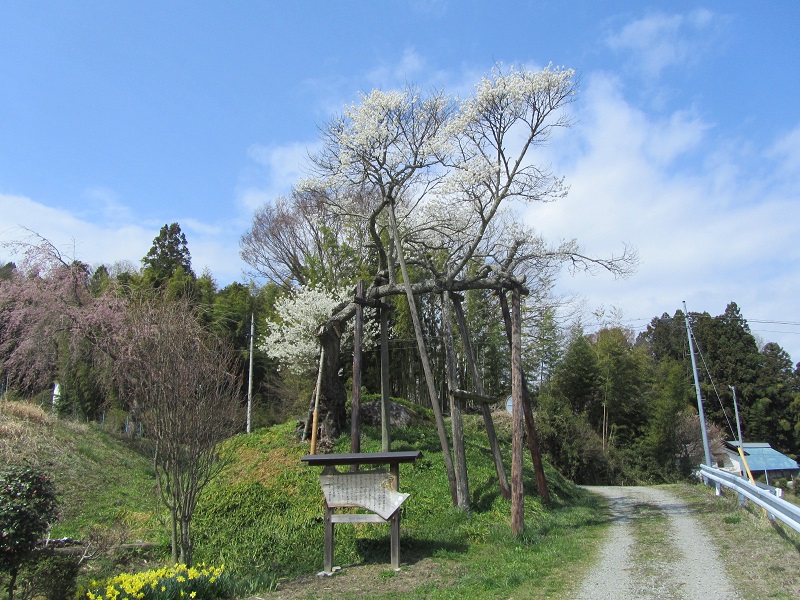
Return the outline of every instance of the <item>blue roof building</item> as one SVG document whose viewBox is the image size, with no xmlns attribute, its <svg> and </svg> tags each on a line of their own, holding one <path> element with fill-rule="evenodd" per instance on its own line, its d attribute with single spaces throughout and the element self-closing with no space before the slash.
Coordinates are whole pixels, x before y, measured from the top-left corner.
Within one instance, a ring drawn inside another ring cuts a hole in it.
<svg viewBox="0 0 800 600">
<path fill-rule="evenodd" d="M 772 448 L 768 443 L 745 443 L 741 445 L 749 468 L 755 478 L 763 472 L 767 478 L 782 478 L 793 479 L 800 471 L 800 466 L 796 461 Z M 740 443 L 736 441 L 724 441 L 725 449 L 731 464 L 725 466 L 730 470 L 737 471 L 741 475 L 746 474 L 738 450 Z"/>
</svg>

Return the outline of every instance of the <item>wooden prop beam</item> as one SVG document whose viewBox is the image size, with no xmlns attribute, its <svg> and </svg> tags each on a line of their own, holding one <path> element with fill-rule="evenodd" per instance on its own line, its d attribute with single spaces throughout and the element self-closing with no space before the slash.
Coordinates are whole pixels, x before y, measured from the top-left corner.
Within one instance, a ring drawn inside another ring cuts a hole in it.
<svg viewBox="0 0 800 600">
<path fill-rule="evenodd" d="M 359 280 L 355 293 L 356 311 L 354 324 L 352 389 L 351 402 L 351 438 L 350 449 L 352 453 L 360 453 L 361 445 L 361 430 L 360 415 L 362 372 L 363 317 L 363 305 L 358 302 L 364 295 L 364 280 Z M 351 471 L 358 471 L 358 465 L 351 465 Z"/>
<path fill-rule="evenodd" d="M 496 399 L 486 396 L 481 376 L 478 370 L 475 356 L 467 327 L 462 305 L 463 297 L 456 294 L 451 294 L 455 314 L 464 350 L 477 393 L 473 394 L 459 390 L 453 390 L 454 393 L 470 394 L 466 398 L 480 402 L 482 414 L 487 433 L 498 478 L 498 483 L 503 497 L 507 500 L 511 498 L 511 492 L 490 410 L 488 404 L 496 401 Z"/>
<path fill-rule="evenodd" d="M 488 404 L 493 404 L 499 400 L 495 397 L 487 396 L 477 393 L 459 389 L 455 389 L 448 392 L 451 396 L 464 400 L 468 400 Z"/>
<path fill-rule="evenodd" d="M 380 308 L 380 338 L 381 350 L 380 354 L 381 380 L 381 437 L 382 443 L 381 448 L 384 453 L 390 451 L 391 441 L 391 437 L 389 405 L 390 400 L 389 327 L 388 323 L 390 307 L 387 308 Z"/>
<path fill-rule="evenodd" d="M 454 506 L 458 506 L 458 498 L 454 467 L 445 425 L 437 393 L 432 369 L 427 351 L 413 290 L 408 271 L 396 218 L 394 200 L 390 199 L 388 206 L 388 212 L 391 234 L 394 239 L 398 260 L 403 278 L 403 284 L 415 333 L 418 350 L 423 369 L 431 407 L 434 413 L 451 495 L 451 500 Z"/>
<path fill-rule="evenodd" d="M 527 438 L 539 494 L 543 501 L 549 502 L 550 498 L 541 457 L 539 440 L 531 407 L 530 398 L 524 373 L 521 371 L 522 397 L 522 409 L 524 414 Z M 505 293 L 499 293 L 499 299 L 506 327 L 507 336 L 511 345 L 512 342 L 512 319 Z"/>
<path fill-rule="evenodd" d="M 469 489 L 463 426 L 461 401 L 458 395 L 451 393 L 450 398 L 451 425 L 457 493 L 457 506 L 464 511 L 469 511 L 470 507 Z M 444 341 L 446 358 L 446 373 L 449 390 L 455 390 L 458 384 L 455 366 L 455 353 L 450 318 L 450 301 L 449 296 L 445 291 L 442 295 L 442 329 Z"/>
<path fill-rule="evenodd" d="M 520 295 L 515 288 L 512 292 L 511 325 L 511 350 L 512 360 L 511 364 L 512 378 L 512 415 L 513 419 L 512 436 L 511 517 L 512 534 L 516 536 L 522 533 L 524 526 L 523 454 L 522 377 Z"/>
</svg>

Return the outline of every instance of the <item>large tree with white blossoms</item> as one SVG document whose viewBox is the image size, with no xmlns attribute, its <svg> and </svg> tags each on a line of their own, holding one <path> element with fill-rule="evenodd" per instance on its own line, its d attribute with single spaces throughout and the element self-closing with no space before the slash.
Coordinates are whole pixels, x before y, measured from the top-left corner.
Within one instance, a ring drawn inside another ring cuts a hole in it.
<svg viewBox="0 0 800 600">
<path fill-rule="evenodd" d="M 324 223 L 346 222 L 370 241 L 362 247 L 360 266 L 373 268 L 366 295 L 373 300 L 403 294 L 408 302 L 432 407 L 438 409 L 437 388 L 428 364 L 426 346 L 414 299 L 421 294 L 448 294 L 479 289 L 503 293 L 514 288 L 536 287 L 538 281 L 547 281 L 564 265 L 575 268 L 601 267 L 623 275 L 635 264 L 635 256 L 627 250 L 607 260 L 587 256 L 573 239 L 553 245 L 517 219 L 514 205 L 559 199 L 567 192 L 562 180 L 536 162 L 533 151 L 547 141 L 553 129 L 570 125 L 564 109 L 575 99 L 576 86 L 573 70 L 552 68 L 537 71 L 513 68 L 497 69 L 479 82 L 472 96 L 458 102 L 439 92 L 424 94 L 415 88 L 387 92 L 374 89 L 323 127 L 321 150 L 311 158 L 316 176 L 299 184 L 297 193 L 324 200 L 318 206 Z M 337 354 L 342 323 L 353 317 L 355 305 L 351 302 L 340 305 L 324 324 L 319 339 L 327 360 Z M 343 401 L 330 395 L 339 393 L 332 381 L 322 385 L 321 403 L 344 407 Z M 439 434 L 453 488 L 452 468 L 446 433 L 437 410 Z M 266 245 L 260 246 L 273 266 L 285 259 Z M 336 371 L 323 372 L 323 382 L 336 377 Z M 337 433 L 335 425 L 327 428 L 329 434 Z M 282 265 L 291 273 L 289 260 Z"/>
</svg>

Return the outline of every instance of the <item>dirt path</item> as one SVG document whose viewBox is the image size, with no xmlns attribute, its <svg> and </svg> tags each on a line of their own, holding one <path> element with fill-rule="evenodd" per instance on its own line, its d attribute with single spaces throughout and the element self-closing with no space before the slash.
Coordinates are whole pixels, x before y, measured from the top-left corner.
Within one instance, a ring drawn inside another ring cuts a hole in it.
<svg viewBox="0 0 800 600">
<path fill-rule="evenodd" d="M 599 560 L 581 587 L 576 597 L 583 600 L 618 599 L 688 599 L 725 598 L 729 600 L 741 598 L 726 575 L 723 565 L 699 522 L 692 517 L 687 506 L 679 499 L 663 490 L 647 487 L 598 487 L 587 488 L 608 498 L 611 504 L 611 516 L 613 523 Z M 643 537 L 641 528 L 633 524 L 643 510 L 659 519 L 653 527 L 659 528 L 650 545 Z"/>
</svg>

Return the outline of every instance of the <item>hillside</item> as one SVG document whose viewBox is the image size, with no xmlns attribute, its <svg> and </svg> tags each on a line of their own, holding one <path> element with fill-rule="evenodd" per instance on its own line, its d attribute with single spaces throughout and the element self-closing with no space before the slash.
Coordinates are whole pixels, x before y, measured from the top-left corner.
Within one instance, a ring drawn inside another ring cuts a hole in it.
<svg viewBox="0 0 800 600">
<path fill-rule="evenodd" d="M 526 460 L 525 535 L 515 539 L 510 534 L 510 503 L 500 496 L 487 439 L 479 416 L 469 415 L 465 418 L 472 510 L 468 515 L 451 506 L 444 466 L 434 425 L 429 422 L 393 431 L 392 450 L 422 450 L 423 459 L 400 467 L 401 490 L 411 494 L 403 509 L 401 532 L 401 563 L 416 568 L 431 563 L 448 576 L 397 577 L 389 568 L 389 525 L 364 524 L 336 526 L 336 565 L 364 565 L 374 593 L 376 580 L 387 595 L 426 588 L 425 595 L 461 594 L 475 597 L 506 596 L 518 589 L 537 585 L 543 597 L 562 589 L 572 577 L 563 578 L 568 571 L 579 572 L 592 553 L 586 553 L 586 543 L 600 536 L 604 523 L 596 498 L 572 485 L 549 468 L 547 473 L 554 504 L 545 508 L 536 496 L 533 474 Z M 281 589 L 293 587 L 285 578 L 313 575 L 321 569 L 323 552 L 322 499 L 318 478 L 321 469 L 302 465 L 300 458 L 309 451 L 306 443 L 299 442 L 293 422 L 229 440 L 224 450 L 233 461 L 220 478 L 211 485 L 197 512 L 194 528 L 200 560 L 230 564 L 241 570 L 271 571 L 282 581 Z M 363 432 L 362 452 L 380 452 L 380 430 L 366 427 Z M 510 425 L 505 414 L 498 414 L 498 434 L 507 442 L 503 453 L 510 458 Z M 349 452 L 349 439 L 344 435 L 333 452 Z"/>
<path fill-rule="evenodd" d="M 20 402 L 1 402 L 0 407 L 0 461 L 3 465 L 22 462 L 36 464 L 54 479 L 61 508 L 61 518 L 52 531 L 52 538 L 69 537 L 83 540 L 99 526 L 127 542 L 140 539 L 156 541 L 160 534 L 156 517 L 160 512 L 154 500 L 154 474 L 148 458 L 125 440 L 110 434 L 98 425 L 79 423 L 54 418 L 34 405 Z"/>
<path fill-rule="evenodd" d="M 520 539 L 510 536 L 510 506 L 497 489 L 488 442 L 478 417 L 466 416 L 465 425 L 473 510 L 467 515 L 452 507 L 434 424 L 426 422 L 394 432 L 392 450 L 420 449 L 424 456 L 416 464 L 401 467 L 401 489 L 412 494 L 402 510 L 401 559 L 406 577 L 388 570 L 389 554 L 388 526 L 369 524 L 336 526 L 336 564 L 366 567 L 348 571 L 378 578 L 385 593 L 410 592 L 424 586 L 427 595 L 446 597 L 455 591 L 473 596 L 508 595 L 523 587 L 537 586 L 543 597 L 564 588 L 567 571 L 579 572 L 591 557 L 585 544 L 601 535 L 604 521 L 596 499 L 547 469 L 553 504 L 545 508 L 536 497 L 532 473 L 526 463 L 526 532 Z M 322 495 L 318 483 L 319 468 L 305 467 L 299 459 L 308 452 L 308 445 L 299 441 L 295 424 L 291 422 L 230 439 L 221 448 L 228 466 L 207 489 L 198 506 L 193 525 L 196 561 L 224 565 L 254 592 L 271 587 L 291 588 L 295 577 L 314 575 L 322 566 Z M 83 578 L 145 567 L 166 559 L 166 536 L 153 493 L 154 477 L 148 459 L 122 438 L 111 435 L 96 424 L 77 424 L 52 418 L 37 408 L 21 403 L 0 404 L 0 458 L 4 463 L 30 460 L 45 468 L 55 480 L 64 513 L 53 531 L 53 537 L 93 538 L 127 544 L 141 539 L 158 544 L 138 560 L 92 561 L 83 567 Z M 380 431 L 365 427 L 362 450 L 380 451 Z M 498 414 L 498 432 L 508 442 L 508 424 Z M 343 438 L 334 450 L 346 453 L 348 440 Z"/>
</svg>

